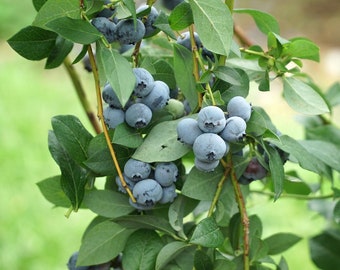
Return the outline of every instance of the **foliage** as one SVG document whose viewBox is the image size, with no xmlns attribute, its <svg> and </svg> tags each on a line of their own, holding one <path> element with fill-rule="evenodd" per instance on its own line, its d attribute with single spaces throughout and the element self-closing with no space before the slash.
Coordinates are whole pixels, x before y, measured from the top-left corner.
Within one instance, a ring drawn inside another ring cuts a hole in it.
<svg viewBox="0 0 340 270">
<path fill-rule="evenodd" d="M 332 221 L 331 227 L 310 240 L 310 253 L 315 264 L 322 269 L 334 269 L 339 259 L 333 254 L 339 247 L 340 192 L 336 187 L 339 175 L 340 145 L 339 128 L 332 123 L 332 111 L 340 102 L 340 86 L 338 82 L 325 92 L 321 91 L 309 76 L 301 71 L 303 60 L 319 61 L 319 47 L 308 39 L 299 37 L 288 40 L 280 36 L 279 26 L 274 17 L 259 10 L 233 8 L 233 1 L 205 0 L 191 0 L 180 4 L 171 11 L 163 10 L 153 25 L 161 32 L 136 44 L 133 49 L 122 54 L 118 42 L 109 44 L 104 35 L 91 24 L 90 20 L 103 9 L 104 1 L 94 0 L 79 1 L 71 0 L 33 0 L 37 13 L 31 25 L 24 28 L 7 41 L 19 55 L 31 60 L 46 60 L 45 68 L 55 68 L 64 63 L 69 69 L 88 54 L 93 72 L 98 110 L 102 132 L 82 95 L 82 103 L 97 133 L 92 135 L 74 115 L 57 115 L 51 120 L 52 128 L 48 135 L 48 145 L 51 155 L 60 169 L 60 174 L 41 181 L 38 185 L 44 197 L 56 206 L 69 208 L 67 215 L 84 207 L 99 215 L 88 226 L 79 249 L 78 265 L 92 265 L 110 262 L 121 256 L 123 269 L 289 269 L 284 257 L 278 262 L 271 256 L 283 253 L 301 239 L 298 235 L 280 232 L 266 238 L 262 237 L 262 221 L 255 215 L 247 216 L 246 200 L 253 192 L 261 193 L 278 200 L 283 195 L 311 200 L 311 208 L 323 213 L 330 208 L 321 206 L 333 199 L 333 214 L 325 216 Z M 246 137 L 241 141 L 230 144 L 231 149 L 213 172 L 202 172 L 195 167 L 191 148 L 177 141 L 176 125 L 184 117 L 195 117 L 202 107 L 212 105 L 226 110 L 226 105 L 233 96 L 248 97 L 250 81 L 257 83 L 259 91 L 270 91 L 273 80 L 281 80 L 283 98 L 291 108 L 304 115 L 305 140 L 297 140 L 277 130 L 269 115 L 253 101 L 253 111 L 247 124 Z M 175 117 L 165 108 L 154 114 L 151 125 L 138 130 L 128 127 L 125 122 L 108 131 L 104 123 L 101 89 L 108 81 L 122 105 L 127 104 L 135 87 L 135 80 L 132 67 L 142 67 L 150 71 L 154 78 L 165 81 L 173 90 L 179 88 L 177 99 L 190 105 L 188 116 Z M 125 194 L 118 193 L 114 179 L 118 176 L 124 184 L 121 169 L 130 157 L 153 164 L 160 162 L 175 162 L 180 172 L 176 182 L 177 196 L 172 203 L 157 205 L 149 211 L 137 211 L 128 201 L 133 198 L 130 190 Z M 258 28 L 267 38 L 267 48 L 252 44 L 243 39 L 234 28 L 233 13 L 251 15 Z M 241 179 L 250 161 L 254 156 L 269 173 L 261 181 L 263 189 L 254 191 L 251 185 L 242 185 Z M 116 6 L 117 18 L 137 18 L 135 2 L 131 0 L 114 1 L 109 5 Z M 300 177 L 297 171 L 286 171 L 286 161 L 320 176 L 320 185 L 312 188 Z M 191 44 L 195 45 L 194 29 L 198 34 L 204 46 L 192 46 L 191 51 L 175 42 L 181 31 L 190 31 Z M 69 57 L 74 44 L 82 45 L 83 49 L 70 65 Z M 106 177 L 105 189 L 98 189 L 94 183 L 98 177 Z M 324 182 L 331 183 L 333 194 L 322 195 Z M 210 51 L 210 57 L 204 57 L 203 49 Z M 235 42 L 234 37 L 239 37 L 240 43 Z M 75 84 L 78 92 L 83 90 Z M 92 51 L 95 42 L 96 52 Z M 70 72 L 73 79 L 77 76 Z M 146 1 L 151 5 L 155 1 Z"/>
</svg>

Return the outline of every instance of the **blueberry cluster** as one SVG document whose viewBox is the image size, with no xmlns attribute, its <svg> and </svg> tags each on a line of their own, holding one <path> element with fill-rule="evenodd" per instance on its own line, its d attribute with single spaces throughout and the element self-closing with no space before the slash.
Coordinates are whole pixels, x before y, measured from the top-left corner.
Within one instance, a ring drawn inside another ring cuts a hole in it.
<svg viewBox="0 0 340 270">
<path fill-rule="evenodd" d="M 124 178 L 130 190 L 132 190 L 133 195 L 136 200 L 136 204 L 129 199 L 130 204 L 138 210 L 148 210 L 153 208 L 156 203 L 164 204 L 173 202 L 173 201 L 177 195 L 175 183 L 178 177 L 178 167 L 172 162 L 158 162 L 153 167 L 148 163 L 131 158 L 124 164 L 124 170 L 123 172 Z M 122 185 L 118 175 L 116 178 L 116 183 L 120 192 L 126 193 L 126 191 Z"/>
<path fill-rule="evenodd" d="M 136 79 L 135 87 L 128 103 L 123 107 L 118 98 L 115 92 L 112 88 L 110 84 L 106 84 L 102 92 L 103 101 L 109 105 L 104 108 L 103 114 L 106 125 L 112 129 L 125 121 L 131 127 L 138 129 L 146 127 L 151 121 L 154 111 L 160 110 L 166 106 L 170 98 L 170 90 L 167 84 L 162 81 L 155 81 L 151 74 L 145 68 L 134 68 L 133 71 L 135 75 Z"/>
<path fill-rule="evenodd" d="M 214 170 L 218 165 L 220 160 L 229 150 L 229 143 L 232 143 L 240 141 L 244 138 L 247 125 L 246 124 L 250 117 L 252 109 L 250 104 L 242 96 L 235 96 L 227 103 L 227 115 L 218 106 L 207 106 L 201 109 L 197 116 L 197 120 L 192 118 L 185 118 L 180 121 L 177 126 L 177 130 L 178 140 L 183 143 L 192 146 L 195 157 L 195 166 L 200 170 L 208 172 Z"/>
<path fill-rule="evenodd" d="M 150 7 L 147 5 L 141 5 L 136 11 L 137 15 L 140 13 L 148 13 L 144 17 L 139 17 L 135 20 L 131 18 L 119 19 L 115 16 L 115 8 L 111 7 L 107 8 L 106 6 L 102 11 L 98 13 L 96 17 L 91 20 L 92 25 L 97 28 L 98 31 L 102 33 L 109 43 L 118 42 L 122 45 L 132 45 L 140 41 L 144 38 L 150 37 L 158 33 L 158 29 L 154 27 L 154 23 L 156 20 L 159 14 L 156 8 L 152 6 Z M 107 5 L 111 3 L 110 0 L 106 0 L 105 2 Z"/>
</svg>

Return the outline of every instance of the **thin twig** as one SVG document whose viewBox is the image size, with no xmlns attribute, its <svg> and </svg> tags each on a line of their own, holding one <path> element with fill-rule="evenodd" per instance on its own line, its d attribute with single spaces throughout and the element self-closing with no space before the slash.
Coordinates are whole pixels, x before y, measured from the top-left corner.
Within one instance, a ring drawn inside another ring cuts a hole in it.
<svg viewBox="0 0 340 270">
<path fill-rule="evenodd" d="M 303 200 L 320 200 L 324 199 L 333 198 L 334 196 L 334 194 L 333 193 L 325 195 L 308 195 L 294 194 L 284 193 L 279 196 L 282 198 L 289 198 Z M 257 190 L 252 190 L 249 192 L 271 197 L 275 197 L 275 193 L 273 192 L 268 192 Z"/>
<path fill-rule="evenodd" d="M 234 25 L 234 34 L 238 39 L 242 46 L 249 47 L 253 45 L 254 44 L 245 33 L 241 27 L 236 25 Z"/>
</svg>

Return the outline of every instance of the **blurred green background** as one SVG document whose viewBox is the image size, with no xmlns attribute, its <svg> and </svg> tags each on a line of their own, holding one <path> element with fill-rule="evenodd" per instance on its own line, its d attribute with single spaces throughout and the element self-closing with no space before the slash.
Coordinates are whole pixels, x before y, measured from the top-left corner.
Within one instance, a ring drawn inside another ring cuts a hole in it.
<svg viewBox="0 0 340 270">
<path fill-rule="evenodd" d="M 66 269 L 66 263 L 71 253 L 78 249 L 82 233 L 94 215 L 90 212 L 81 210 L 77 213 L 73 213 L 69 219 L 64 217 L 66 209 L 54 208 L 41 195 L 36 184 L 40 180 L 58 174 L 58 168 L 50 156 L 47 147 L 47 133 L 50 128 L 50 118 L 59 114 L 75 114 L 91 130 L 71 83 L 63 67 L 53 70 L 44 70 L 44 62 L 31 62 L 20 57 L 7 45 L 6 40 L 18 31 L 32 22 L 35 12 L 30 0 L 19 1 L 0 0 L 0 175 L 1 179 L 0 198 L 0 269 L 23 270 Z M 321 46 L 321 64 L 306 63 L 305 70 L 312 75 L 318 84 L 325 89 L 340 78 L 339 62 L 340 56 L 339 37 L 336 27 L 340 25 L 338 16 L 340 9 L 336 1 L 318 1 L 314 0 L 294 1 L 236 1 L 237 7 L 252 7 L 267 11 L 274 15 L 282 26 L 281 36 L 288 38 L 295 36 L 304 36 L 310 38 Z M 293 232 L 305 238 L 284 254 L 291 269 L 318 269 L 310 262 L 307 243 L 307 238 L 315 234 L 327 224 L 317 214 L 307 211 L 307 202 L 288 199 L 281 199 L 274 203 L 270 202 L 264 197 L 258 197 L 254 202 L 250 202 L 249 213 L 258 215 L 264 219 L 264 236 L 280 231 Z M 254 105 L 263 106 L 271 116 L 281 131 L 296 138 L 302 138 L 304 132 L 295 120 L 296 114 L 282 101 L 278 82 L 273 84 L 278 87 L 269 93 L 259 93 L 254 90 L 249 98 Z M 263 37 L 257 32 L 251 19 L 238 16 L 235 20 L 244 26 L 245 31 L 255 42 L 264 43 Z M 93 83 L 90 76 L 78 64 L 77 69 L 83 80 L 89 96 L 93 96 Z M 306 174 L 311 181 L 316 180 L 312 174 Z"/>
</svg>

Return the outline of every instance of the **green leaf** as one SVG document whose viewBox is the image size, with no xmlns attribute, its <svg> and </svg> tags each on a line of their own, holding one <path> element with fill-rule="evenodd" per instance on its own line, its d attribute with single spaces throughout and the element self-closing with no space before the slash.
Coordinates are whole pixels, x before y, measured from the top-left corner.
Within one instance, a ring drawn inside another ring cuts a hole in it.
<svg viewBox="0 0 340 270">
<path fill-rule="evenodd" d="M 340 201 L 337 201 L 334 207 L 333 211 L 333 215 L 334 221 L 338 224 L 340 224 Z"/>
<path fill-rule="evenodd" d="M 316 264 L 318 268 L 326 270 L 330 270 L 337 269 L 340 264 L 339 249 L 340 251 L 340 234 L 339 230 L 332 230 L 330 229 L 325 231 L 318 235 L 317 235 L 310 239 L 309 243 L 312 260 Z"/>
<path fill-rule="evenodd" d="M 326 103 L 323 99 L 312 87 L 305 83 L 293 77 L 285 77 L 283 80 L 284 84 L 283 89 L 283 96 L 286 101 L 291 108 L 300 113 L 310 115 L 315 115 L 319 114 L 328 113 L 329 111 L 328 107 Z"/>
<path fill-rule="evenodd" d="M 201 250 L 196 250 L 194 258 L 194 262 L 195 270 L 209 270 L 213 269 L 213 263 L 211 259 L 206 252 L 205 252 Z"/>
<path fill-rule="evenodd" d="M 111 218 L 115 218 L 121 216 L 126 215 L 136 210 L 130 205 L 126 196 L 120 193 L 109 190 L 93 190 L 85 194 L 83 202 L 85 206 L 95 213 L 101 216 Z"/>
<path fill-rule="evenodd" d="M 216 248 L 223 244 L 224 238 L 224 237 L 221 231 L 217 225 L 215 220 L 211 216 L 200 221 L 197 225 L 194 231 L 190 240 L 190 243 L 200 245 L 206 247 Z"/>
<path fill-rule="evenodd" d="M 103 5 L 105 4 L 103 0 L 85 0 L 84 3 L 86 7 L 86 14 L 87 16 L 98 13 L 98 12 L 103 10 Z"/>
<path fill-rule="evenodd" d="M 143 142 L 143 139 L 140 133 L 136 129 L 132 128 L 125 124 L 121 124 L 116 127 L 114 133 L 113 139 L 112 141 L 113 143 L 132 148 L 136 148 L 140 146 Z"/>
<path fill-rule="evenodd" d="M 298 142 L 312 155 L 332 168 L 340 172 L 340 147 L 333 144 L 325 141 L 309 140 L 303 140 Z"/>
<path fill-rule="evenodd" d="M 267 256 L 268 254 L 268 246 L 264 241 L 257 237 L 253 237 L 251 238 L 250 251 L 250 255 L 251 261 L 256 261 Z"/>
<path fill-rule="evenodd" d="M 236 270 L 236 266 L 235 263 L 226 259 L 216 259 L 214 262 L 214 268 L 212 269 L 217 270 L 227 270 L 225 269 L 232 270 Z"/>
<path fill-rule="evenodd" d="M 275 18 L 271 15 L 262 11 L 253 9 L 244 9 L 240 8 L 242 9 L 234 9 L 235 14 L 236 13 L 244 13 L 248 14 L 253 17 L 254 20 L 256 24 L 260 31 L 266 35 L 269 33 L 267 32 L 273 32 L 278 34 L 280 33 L 280 29 L 279 24 Z"/>
<path fill-rule="evenodd" d="M 212 200 L 216 191 L 217 185 L 221 178 L 223 174 L 223 167 L 219 166 L 212 172 L 203 172 L 199 170 L 195 167 L 192 168 L 185 181 L 182 190 L 182 194 L 186 196 L 194 199 L 203 200 Z"/>
<path fill-rule="evenodd" d="M 240 86 L 241 77 L 239 73 L 236 70 L 236 69 L 225 66 L 219 66 L 213 70 L 213 72 L 217 78 L 218 78 L 224 81 L 233 85 Z"/>
<path fill-rule="evenodd" d="M 263 108 L 253 106 L 252 108 L 253 110 L 251 114 L 251 117 L 247 123 L 247 126 L 246 133 L 255 136 L 260 136 L 264 134 L 267 130 L 274 132 L 276 131 L 276 129 L 267 113 L 265 112 Z"/>
<path fill-rule="evenodd" d="M 93 137 L 85 128 L 77 117 L 70 115 L 60 115 L 52 118 L 51 122 L 52 124 L 53 130 L 58 141 L 63 146 L 70 156 L 73 159 L 77 162 L 80 163 L 86 160 L 88 156 L 87 151 L 89 144 Z"/>
<path fill-rule="evenodd" d="M 176 31 L 179 31 L 184 29 L 192 24 L 193 24 L 193 16 L 191 8 L 189 3 L 185 2 L 181 2 L 183 3 L 178 4 L 172 11 L 168 19 L 171 28 Z"/>
<path fill-rule="evenodd" d="M 133 156 L 133 158 L 144 161 L 149 163 L 156 162 L 163 162 L 172 161 L 182 157 L 192 149 L 190 147 L 181 143 L 177 139 L 177 134 L 176 127 L 180 119 L 172 121 L 165 121 L 158 124 L 150 131 L 149 135 L 145 138 L 144 142 L 141 146 L 137 148 Z"/>
<path fill-rule="evenodd" d="M 155 70 L 155 72 L 153 73 L 151 72 L 154 79 L 155 80 L 160 80 L 164 82 L 168 85 L 170 89 L 174 89 L 177 87 L 175 77 L 173 68 L 168 62 L 163 59 L 158 59 L 157 61 L 153 63 L 153 67 Z"/>
<path fill-rule="evenodd" d="M 126 242 L 128 238 L 134 230 L 129 229 L 122 226 L 111 221 L 104 221 L 92 227 L 87 233 L 84 237 L 82 243 L 80 247 L 78 259 L 77 261 L 78 265 L 94 265 L 104 263 L 110 261 L 122 252 L 125 246 Z"/>
<path fill-rule="evenodd" d="M 174 53 L 174 69 L 176 81 L 178 86 L 181 90 L 183 94 L 188 101 L 191 108 L 196 108 L 198 101 L 198 97 L 196 89 L 196 84 L 195 79 L 193 73 L 193 63 L 192 52 L 183 46 L 178 44 L 173 43 Z"/>
<path fill-rule="evenodd" d="M 58 36 L 56 40 L 55 45 L 52 49 L 50 54 L 47 59 L 45 66 L 45 69 L 50 69 L 55 68 L 61 65 L 67 56 L 71 51 L 73 47 L 73 43 L 59 36 Z"/>
<path fill-rule="evenodd" d="M 166 14 L 162 11 L 161 10 L 156 20 L 153 25 L 162 31 L 167 35 L 173 39 L 176 40 L 176 38 L 177 38 L 175 34 L 172 30 L 169 24 L 168 19 L 168 15 Z"/>
<path fill-rule="evenodd" d="M 20 55 L 25 58 L 29 60 L 40 60 L 47 57 L 51 52 L 55 44 L 57 36 L 56 34 L 52 32 L 38 27 L 32 26 L 27 26 L 21 30 L 13 36 L 7 41 L 10 46 Z"/>
<path fill-rule="evenodd" d="M 136 10 L 135 1 L 133 0 L 124 0 L 122 1 L 124 5 L 127 8 L 131 14 L 133 19 L 136 20 Z"/>
<path fill-rule="evenodd" d="M 237 68 L 232 68 L 240 75 L 238 76 L 239 80 L 239 84 L 237 85 L 231 85 L 220 80 L 215 83 L 214 84 L 212 88 L 213 91 L 218 90 L 220 90 L 222 93 L 222 97 L 225 102 L 229 101 L 232 97 L 237 96 L 242 96 L 246 98 L 248 96 L 249 92 L 249 78 L 246 72 L 241 69 Z M 227 87 L 224 87 L 225 84 L 228 84 Z M 225 91 L 222 92 L 222 90 L 225 89 Z"/>
<path fill-rule="evenodd" d="M 156 232 L 151 230 L 141 229 L 131 234 L 127 241 L 123 252 L 124 254 L 122 261 L 122 265 L 124 269 L 132 269 L 144 270 L 155 269 L 156 259 L 159 252 L 162 248 L 163 244 L 162 240 Z"/>
<path fill-rule="evenodd" d="M 163 246 L 158 255 L 156 261 L 156 265 L 155 270 L 160 270 L 164 268 L 165 266 L 179 255 L 186 250 L 190 249 L 193 246 L 184 242 L 176 241 L 167 244 Z"/>
<path fill-rule="evenodd" d="M 90 23 L 84 20 L 80 19 L 74 19 L 67 17 L 63 17 L 50 21 L 44 25 L 49 29 L 57 33 L 61 36 L 75 43 L 86 44 L 90 44 L 101 38 L 103 35 Z"/>
<path fill-rule="evenodd" d="M 205 1 L 207 0 L 190 0 L 189 2 L 191 6 L 193 14 L 194 19 L 195 27 L 200 38 L 204 46 L 209 50 L 215 53 L 227 56 L 230 50 L 233 37 L 233 20 L 230 11 L 227 6 L 224 2 L 217 0 Z"/>
<path fill-rule="evenodd" d="M 115 220 L 113 221 L 127 228 L 136 229 L 144 229 L 159 230 L 163 232 L 172 236 L 176 235 L 174 231 L 169 223 L 166 219 L 156 216 L 144 215 L 145 216 L 135 215 L 127 215 L 129 216 L 124 216 L 113 219 Z"/>
<path fill-rule="evenodd" d="M 283 54 L 291 57 L 295 57 L 297 58 L 313 60 L 314 61 L 319 62 L 320 58 L 319 53 L 320 48 L 314 43 L 308 39 L 304 38 L 294 38 L 296 39 L 291 39 L 289 43 L 285 46 L 283 50 Z"/>
<path fill-rule="evenodd" d="M 336 106 L 340 104 L 340 84 L 339 82 L 335 82 L 335 83 L 331 85 L 331 86 L 327 91 L 326 93 L 326 97 L 331 106 Z"/>
<path fill-rule="evenodd" d="M 80 14 L 81 8 L 80 10 L 79 2 L 74 0 L 48 0 L 40 9 L 33 22 L 33 26 L 37 26 L 42 28 L 46 28 L 46 24 L 49 22 L 62 17 L 67 17 L 75 19 L 79 19 L 81 18 Z"/>
<path fill-rule="evenodd" d="M 62 190 L 60 180 L 61 175 L 57 175 L 59 176 L 50 177 L 43 180 L 37 183 L 37 187 L 38 186 L 41 193 L 42 193 L 46 200 L 50 202 L 56 206 L 62 207 L 66 207 L 66 208 L 70 207 L 70 201 Z"/>
<path fill-rule="evenodd" d="M 36 11 L 39 11 L 40 9 L 48 0 L 33 0 L 32 2 Z"/>
<path fill-rule="evenodd" d="M 306 129 L 306 138 L 312 140 L 317 140 L 324 141 L 337 145 L 339 148 L 340 144 L 340 129 L 332 125 L 320 125 L 322 126 L 318 126 L 307 128 Z"/>
<path fill-rule="evenodd" d="M 97 42 L 96 53 L 96 58 L 98 62 L 98 66 L 99 72 L 105 75 L 106 79 L 110 84 L 114 90 L 119 99 L 120 102 L 124 107 L 131 95 L 134 89 L 136 80 L 135 76 L 133 72 L 130 64 L 123 56 L 119 54 L 116 50 L 105 47 L 101 42 Z M 102 81 L 101 84 L 104 85 L 107 81 Z"/>
<path fill-rule="evenodd" d="M 266 238 L 264 241 L 268 246 L 269 249 L 268 254 L 271 255 L 276 255 L 281 253 L 288 249 L 294 245 L 301 240 L 301 237 L 294 235 L 296 234 L 288 233 L 278 233 Z"/>
</svg>

